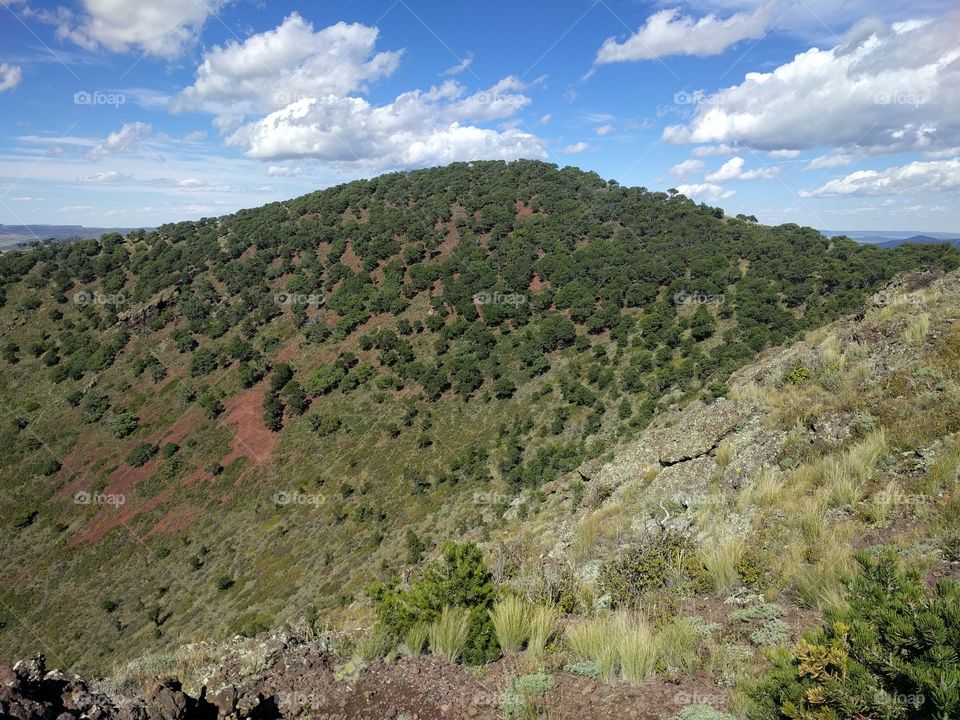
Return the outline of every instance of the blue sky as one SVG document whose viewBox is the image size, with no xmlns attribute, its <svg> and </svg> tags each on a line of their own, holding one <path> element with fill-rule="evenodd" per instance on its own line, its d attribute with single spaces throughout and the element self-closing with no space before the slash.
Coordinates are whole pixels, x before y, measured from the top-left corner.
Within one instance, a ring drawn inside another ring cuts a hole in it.
<svg viewBox="0 0 960 720">
<path fill-rule="evenodd" d="M 677 189 L 695 199 L 771 223 L 796 222 L 824 229 L 911 229 L 960 233 L 960 15 L 953 0 L 921 0 L 908 6 L 893 1 L 697 0 L 685 4 L 596 1 L 445 3 L 390 0 L 306 4 L 241 0 L 0 0 L 0 222 L 135 226 L 224 214 L 382 172 L 470 159 L 531 157 L 595 171 L 624 184 Z"/>
</svg>

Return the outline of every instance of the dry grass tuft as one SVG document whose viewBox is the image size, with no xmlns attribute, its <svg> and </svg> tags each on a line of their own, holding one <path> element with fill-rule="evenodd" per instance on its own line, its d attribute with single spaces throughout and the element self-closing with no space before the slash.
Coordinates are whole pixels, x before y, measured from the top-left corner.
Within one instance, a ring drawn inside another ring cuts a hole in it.
<svg viewBox="0 0 960 720">
<path fill-rule="evenodd" d="M 518 653 L 531 634 L 531 608 L 525 600 L 517 596 L 508 596 L 494 604 L 489 613 L 497 639 L 504 653 Z"/>
<path fill-rule="evenodd" d="M 431 652 L 442 657 L 451 663 L 456 663 L 466 646 L 469 636 L 469 612 L 462 608 L 453 608 L 448 606 L 443 608 L 441 615 L 431 626 L 428 633 L 430 644 Z"/>
</svg>

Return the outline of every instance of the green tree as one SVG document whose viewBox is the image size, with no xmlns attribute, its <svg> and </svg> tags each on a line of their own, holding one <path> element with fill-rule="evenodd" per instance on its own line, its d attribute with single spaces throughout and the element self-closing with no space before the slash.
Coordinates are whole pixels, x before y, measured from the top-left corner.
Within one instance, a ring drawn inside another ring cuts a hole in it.
<svg viewBox="0 0 960 720">
<path fill-rule="evenodd" d="M 282 392 L 287 404 L 293 413 L 297 415 L 303 414 L 309 406 L 309 402 L 300 384 L 296 380 L 292 380 L 287 383 Z"/>
<path fill-rule="evenodd" d="M 139 419 L 135 414 L 127 412 L 122 412 L 113 417 L 109 424 L 112 433 L 118 438 L 124 438 L 136 431 L 139 425 Z"/>
<path fill-rule="evenodd" d="M 448 540 L 443 544 L 441 557 L 426 567 L 421 578 L 414 582 L 408 592 L 399 591 L 394 584 L 378 585 L 371 589 L 370 593 L 375 602 L 380 628 L 398 640 L 414 624 L 420 622 L 433 623 L 445 606 L 466 608 L 470 615 L 470 628 L 468 644 L 462 656 L 467 664 L 482 664 L 499 657 L 499 648 L 489 615 L 496 596 L 495 588 L 480 549 L 472 543 L 458 544 Z"/>
<path fill-rule="evenodd" d="M 929 719 L 940 720 L 960 717 L 960 583 L 944 578 L 931 591 L 917 570 L 902 570 L 895 550 L 888 547 L 875 556 L 864 550 L 857 558 L 862 572 L 848 581 L 848 606 L 827 610 L 827 622 L 821 630 L 800 641 L 792 653 L 780 654 L 771 675 L 757 684 L 751 693 L 756 703 L 753 718 L 793 718 L 799 720 L 862 717 L 913 720 Z"/>
<path fill-rule="evenodd" d="M 277 394 L 273 392 L 267 392 L 264 397 L 263 404 L 263 417 L 264 425 L 270 430 L 277 433 L 282 427 L 284 406 Z"/>
<path fill-rule="evenodd" d="M 189 369 L 191 376 L 196 377 L 206 375 L 216 369 L 218 362 L 217 355 L 211 350 L 207 348 L 200 348 L 193 353 L 190 362 Z"/>
</svg>

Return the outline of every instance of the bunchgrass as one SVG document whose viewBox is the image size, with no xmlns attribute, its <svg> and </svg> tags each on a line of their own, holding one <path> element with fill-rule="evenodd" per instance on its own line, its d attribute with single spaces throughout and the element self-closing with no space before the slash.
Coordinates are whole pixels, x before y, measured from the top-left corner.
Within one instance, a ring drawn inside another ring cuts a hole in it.
<svg viewBox="0 0 960 720">
<path fill-rule="evenodd" d="M 745 547 L 742 539 L 738 537 L 724 537 L 713 540 L 707 541 L 701 550 L 701 554 L 706 573 L 716 592 L 725 592 L 733 587 L 738 579 L 737 567 L 743 555 Z"/>
<path fill-rule="evenodd" d="M 525 600 L 517 596 L 507 596 L 494 604 L 493 608 L 489 612 L 490 616 L 499 645 L 505 654 L 518 653 L 531 635 L 531 607 Z"/>
<path fill-rule="evenodd" d="M 622 676 L 628 682 L 636 684 L 653 674 L 656 664 L 658 653 L 658 645 L 656 636 L 645 620 L 638 618 L 628 618 L 624 616 L 616 622 L 619 637 L 617 641 L 617 648 Z"/>
<path fill-rule="evenodd" d="M 695 620 L 685 617 L 678 617 L 662 628 L 658 637 L 659 656 L 665 666 L 688 672 L 696 664 L 697 656 L 698 639 Z"/>
<path fill-rule="evenodd" d="M 594 662 L 599 667 L 601 679 L 609 684 L 616 678 L 619 667 L 618 626 L 612 619 L 584 619 L 568 627 L 565 634 L 566 640 L 574 654 L 579 660 Z"/>
<path fill-rule="evenodd" d="M 904 332 L 903 338 L 908 344 L 915 345 L 920 345 L 928 334 L 930 329 L 930 317 L 928 313 L 921 313 L 912 319 Z"/>
<path fill-rule="evenodd" d="M 731 444 L 727 441 L 722 441 L 716 450 L 716 461 L 718 466 L 722 469 L 726 468 L 730 463 L 733 456 L 733 452 Z"/>
<path fill-rule="evenodd" d="M 440 616 L 430 627 L 428 634 L 431 652 L 453 663 L 457 661 L 465 648 L 469 637 L 469 612 L 465 609 L 446 606 L 442 611 Z"/>
<path fill-rule="evenodd" d="M 845 587 L 842 578 L 853 570 L 853 565 L 850 552 L 846 542 L 841 538 L 832 538 L 828 536 L 827 541 L 821 546 L 822 555 L 815 563 L 800 566 L 794 576 L 794 581 L 797 604 L 803 607 L 820 610 L 829 607 L 843 607 L 845 603 Z"/>
<path fill-rule="evenodd" d="M 541 606 L 534 607 L 530 615 L 530 629 L 527 652 L 534 660 L 542 655 L 547 644 L 556 630 L 557 610 L 552 606 Z"/>
<path fill-rule="evenodd" d="M 389 643 L 381 632 L 374 630 L 361 636 L 354 646 L 353 653 L 353 657 L 365 663 L 369 663 L 376 658 L 384 655 L 389 648 Z"/>
<path fill-rule="evenodd" d="M 430 629 L 428 624 L 420 622 L 413 625 L 408 629 L 404 636 L 404 647 L 408 655 L 415 657 L 418 656 L 423 652 L 428 636 Z"/>
</svg>

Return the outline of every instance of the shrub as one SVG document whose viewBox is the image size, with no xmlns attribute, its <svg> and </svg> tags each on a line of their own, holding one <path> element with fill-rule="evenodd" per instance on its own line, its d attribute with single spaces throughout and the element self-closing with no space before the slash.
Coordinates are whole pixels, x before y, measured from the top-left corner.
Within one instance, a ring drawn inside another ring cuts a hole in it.
<svg viewBox="0 0 960 720">
<path fill-rule="evenodd" d="M 83 416 L 84 423 L 91 423 L 99 421 L 106 412 L 109 407 L 109 400 L 106 395 L 95 393 L 89 395 L 84 405 Z"/>
<path fill-rule="evenodd" d="M 649 536 L 639 544 L 627 549 L 618 556 L 601 566 L 599 577 L 600 590 L 602 594 L 609 594 L 615 607 L 637 607 L 646 591 L 662 587 L 671 579 L 671 574 L 678 569 L 681 580 L 685 574 L 688 578 L 699 575 L 693 544 L 688 537 L 674 530 Z"/>
<path fill-rule="evenodd" d="M 580 661 L 573 664 L 569 667 L 569 672 L 576 675 L 589 678 L 593 680 L 599 680 L 601 676 L 601 671 L 599 665 L 593 661 Z"/>
<path fill-rule="evenodd" d="M 471 664 L 483 664 L 499 657 L 499 647 L 489 613 L 497 593 L 479 547 L 472 543 L 459 544 L 448 541 L 443 544 L 441 557 L 426 567 L 422 577 L 415 581 L 408 591 L 401 591 L 392 583 L 375 585 L 368 592 L 375 604 L 379 624 L 389 637 L 399 641 L 415 622 L 433 623 L 440 615 L 444 607 L 463 608 L 469 613 L 469 632 L 468 641 L 462 655 L 464 662 Z"/>
<path fill-rule="evenodd" d="M 127 463 L 134 467 L 140 467 L 147 463 L 157 452 L 159 448 L 156 444 L 145 442 L 140 443 L 131 450 L 126 459 Z"/>
<path fill-rule="evenodd" d="M 115 416 L 109 423 L 110 429 L 116 438 L 124 438 L 135 432 L 139 425 L 139 419 L 135 414 L 124 412 Z"/>
<path fill-rule="evenodd" d="M 208 374 L 217 368 L 217 355 L 212 351 L 206 348 L 200 348 L 193 353 L 189 366 L 191 376 L 196 377 Z"/>
<path fill-rule="evenodd" d="M 221 400 L 221 391 L 214 388 L 208 388 L 201 393 L 197 399 L 198 404 L 206 410 L 208 418 L 212 419 L 217 417 L 224 412 L 225 408 Z"/>
<path fill-rule="evenodd" d="M 771 561 L 770 555 L 755 544 L 751 543 L 746 545 L 735 568 L 741 584 L 752 586 L 762 591 L 771 585 L 774 577 L 770 567 Z"/>
<path fill-rule="evenodd" d="M 802 383 L 811 377 L 811 372 L 801 364 L 797 363 L 791 370 L 784 375 L 784 381 L 791 384 L 797 385 Z"/>
<path fill-rule="evenodd" d="M 283 404 L 276 393 L 268 392 L 264 395 L 263 404 L 263 420 L 265 427 L 274 432 L 278 432 L 282 428 L 283 420 Z"/>
<path fill-rule="evenodd" d="M 294 380 L 290 380 L 283 389 L 283 394 L 289 407 L 294 414 L 299 415 L 303 414 L 309 405 L 309 403 L 303 390 L 299 383 Z"/>
<path fill-rule="evenodd" d="M 216 585 L 217 589 L 222 592 L 227 590 L 231 588 L 235 583 L 234 579 L 228 574 L 222 574 L 217 578 Z"/>
<path fill-rule="evenodd" d="M 776 619 L 765 623 L 759 628 L 753 631 L 749 636 L 752 643 L 760 647 L 768 647 L 782 645 L 786 643 L 790 637 L 790 628 L 784 620 Z"/>
<path fill-rule="evenodd" d="M 332 366 L 327 366 L 321 365 L 314 369 L 308 377 L 304 385 L 306 392 L 312 395 L 319 395 L 328 393 L 336 387 L 347 372 L 344 368 L 336 365 Z"/>
<path fill-rule="evenodd" d="M 499 399 L 508 399 L 512 397 L 516 390 L 515 382 L 506 377 L 501 377 L 495 381 L 492 388 L 495 396 Z"/>
<path fill-rule="evenodd" d="M 270 391 L 276 393 L 283 389 L 293 378 L 293 371 L 290 365 L 286 363 L 278 363 L 273 371 L 270 382 Z"/>
<path fill-rule="evenodd" d="M 801 640 L 791 653 L 780 654 L 770 675 L 754 685 L 750 692 L 755 705 L 751 711 L 751 718 L 794 718 L 799 719 L 860 717 L 913 720 L 924 718 L 952 718 L 960 716 L 960 585 L 953 580 L 941 580 L 933 590 L 927 588 L 917 570 L 901 571 L 896 552 L 888 548 L 875 557 L 864 551 L 857 558 L 862 572 L 848 581 L 848 607 L 828 610 L 825 627 Z"/>
<path fill-rule="evenodd" d="M 464 608 L 457 608 L 445 606 L 442 610 L 438 619 L 430 626 L 428 634 L 431 650 L 433 654 L 441 656 L 449 662 L 454 663 L 458 660 L 465 649 L 470 638 L 470 630 L 471 620 L 469 611 Z"/>
<path fill-rule="evenodd" d="M 60 470 L 62 466 L 61 462 L 55 458 L 49 458 L 41 464 L 40 469 L 41 474 L 48 477 L 53 475 Z"/>
<path fill-rule="evenodd" d="M 515 653 L 520 651 L 531 634 L 531 608 L 522 598 L 515 596 L 508 596 L 495 603 L 489 614 L 500 646 L 504 653 Z"/>
<path fill-rule="evenodd" d="M 320 412 L 311 416 L 310 415 L 311 429 L 321 437 L 325 437 L 334 433 L 340 428 L 342 423 L 339 417 L 329 412 Z"/>
</svg>

